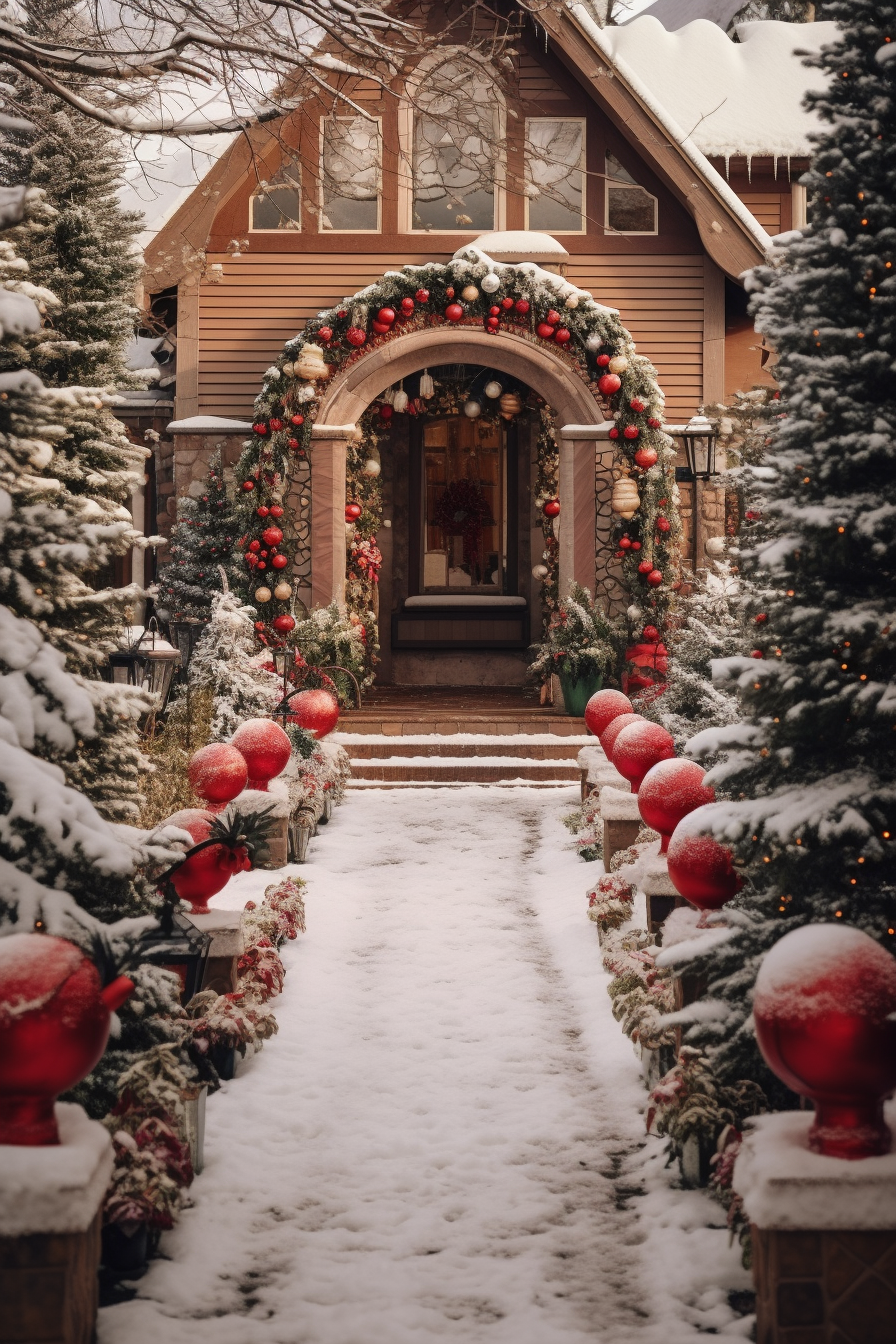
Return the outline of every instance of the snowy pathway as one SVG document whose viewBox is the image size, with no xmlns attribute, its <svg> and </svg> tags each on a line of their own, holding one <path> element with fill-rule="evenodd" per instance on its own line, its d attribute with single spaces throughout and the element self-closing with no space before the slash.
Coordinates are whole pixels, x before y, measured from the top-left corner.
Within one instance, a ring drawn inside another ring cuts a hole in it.
<svg viewBox="0 0 896 1344">
<path fill-rule="evenodd" d="M 530 789 L 370 791 L 350 798 L 315 844 L 306 876 L 309 934 L 287 949 L 287 991 L 275 1004 L 281 1032 L 209 1103 L 205 1171 L 193 1188 L 195 1204 L 165 1241 L 134 1302 L 101 1312 L 99 1344 L 424 1344 L 438 1340 L 506 1344 L 685 1343 L 714 1328 L 727 1336 L 746 1337 L 745 1321 L 734 1321 L 722 1287 L 747 1285 L 722 1232 L 707 1229 L 705 1196 L 670 1192 L 656 1151 L 642 1151 L 644 1093 L 630 1046 L 610 1015 L 593 927 L 584 919 L 585 868 L 562 850 L 562 800 Z M 252 874 L 217 903 L 241 904 L 272 878 Z"/>
</svg>

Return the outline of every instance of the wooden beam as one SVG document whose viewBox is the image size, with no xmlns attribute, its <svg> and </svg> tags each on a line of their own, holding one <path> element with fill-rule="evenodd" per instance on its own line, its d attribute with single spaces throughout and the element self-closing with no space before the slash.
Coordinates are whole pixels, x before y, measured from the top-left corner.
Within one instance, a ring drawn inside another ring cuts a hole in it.
<svg viewBox="0 0 896 1344">
<path fill-rule="evenodd" d="M 723 402 L 725 394 L 725 370 L 724 365 L 725 343 L 725 277 L 719 268 L 709 256 L 704 256 L 703 376 L 702 398 L 704 405 Z"/>
</svg>

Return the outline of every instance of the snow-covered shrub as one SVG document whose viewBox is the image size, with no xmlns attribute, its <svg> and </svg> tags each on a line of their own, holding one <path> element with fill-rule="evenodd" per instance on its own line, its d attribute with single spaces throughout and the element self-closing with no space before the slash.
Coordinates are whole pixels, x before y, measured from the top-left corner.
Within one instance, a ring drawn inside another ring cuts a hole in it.
<svg viewBox="0 0 896 1344">
<path fill-rule="evenodd" d="M 636 890 L 633 884 L 627 882 L 617 874 L 603 874 L 588 893 L 589 919 L 598 924 L 602 932 L 618 928 L 632 917 L 633 902 Z"/>
<path fill-rule="evenodd" d="M 618 683 L 619 667 L 625 644 L 625 633 L 618 621 L 612 621 L 596 602 L 587 588 L 573 581 L 568 596 L 560 600 L 557 611 L 553 613 L 542 642 L 531 647 L 532 661 L 527 670 L 530 679 L 541 685 L 553 674 L 564 675 L 574 682 L 600 674 L 607 683 Z"/>
</svg>

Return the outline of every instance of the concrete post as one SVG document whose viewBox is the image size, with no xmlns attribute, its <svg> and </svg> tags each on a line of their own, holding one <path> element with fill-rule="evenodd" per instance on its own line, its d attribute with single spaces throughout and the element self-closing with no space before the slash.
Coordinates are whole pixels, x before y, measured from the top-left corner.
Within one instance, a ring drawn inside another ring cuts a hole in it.
<svg viewBox="0 0 896 1344">
<path fill-rule="evenodd" d="M 347 443 L 356 435 L 356 425 L 330 425 L 317 423 L 312 428 L 311 514 L 312 520 L 312 556 L 311 597 L 313 606 L 325 606 L 334 600 L 343 603 L 346 572 L 346 528 L 345 524 Z"/>
</svg>

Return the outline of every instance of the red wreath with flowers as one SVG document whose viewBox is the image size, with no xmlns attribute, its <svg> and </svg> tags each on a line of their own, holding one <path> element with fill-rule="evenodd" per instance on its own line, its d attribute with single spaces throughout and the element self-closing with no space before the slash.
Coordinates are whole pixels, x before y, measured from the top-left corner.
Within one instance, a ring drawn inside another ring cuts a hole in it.
<svg viewBox="0 0 896 1344">
<path fill-rule="evenodd" d="M 461 535 L 463 539 L 465 560 L 474 564 L 479 558 L 479 546 L 482 528 L 493 524 L 494 520 L 491 509 L 481 486 L 468 478 L 461 478 L 448 484 L 437 502 L 431 522 L 442 529 L 447 536 Z"/>
</svg>

